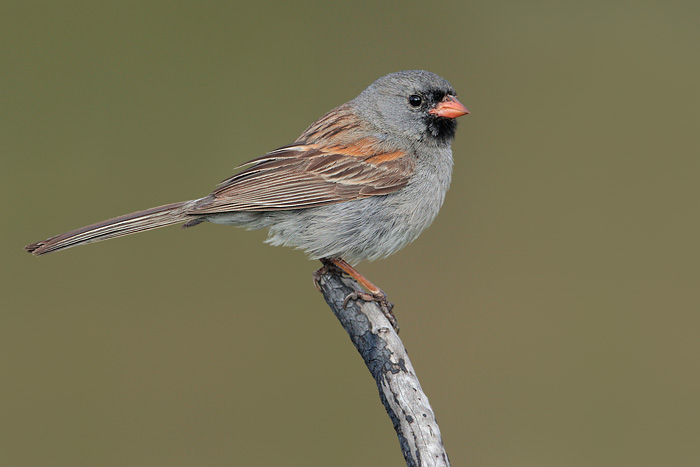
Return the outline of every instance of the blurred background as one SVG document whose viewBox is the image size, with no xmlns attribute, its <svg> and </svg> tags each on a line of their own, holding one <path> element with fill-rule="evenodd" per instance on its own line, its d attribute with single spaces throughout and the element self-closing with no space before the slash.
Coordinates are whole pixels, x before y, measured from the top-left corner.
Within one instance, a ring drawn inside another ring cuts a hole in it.
<svg viewBox="0 0 700 467">
<path fill-rule="evenodd" d="M 696 466 L 700 464 L 699 216 L 700 132 L 700 2 L 566 2 L 505 0 L 488 2 L 245 2 L 4 2 L 0 19 L 0 198 L 3 211 L 0 332 L 0 464 L 8 466 L 404 465 L 397 439 L 362 360 L 314 287 L 310 275 L 319 265 L 297 251 L 263 245 L 265 233 L 208 224 L 190 230 L 164 229 L 37 258 L 22 252 L 23 245 L 102 219 L 161 204 L 204 196 L 238 164 L 292 141 L 318 116 L 352 98 L 379 76 L 403 69 L 429 69 L 449 79 L 472 114 L 461 119 L 456 142 L 453 184 L 437 221 L 412 245 L 387 260 L 360 264 L 360 270 L 389 293 L 418 376 L 435 409 L 453 466 Z"/>
</svg>

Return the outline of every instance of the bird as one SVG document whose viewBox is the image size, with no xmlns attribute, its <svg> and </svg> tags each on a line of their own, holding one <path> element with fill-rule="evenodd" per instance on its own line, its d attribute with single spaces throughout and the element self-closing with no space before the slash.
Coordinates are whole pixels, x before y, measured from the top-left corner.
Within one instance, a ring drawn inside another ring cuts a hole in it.
<svg viewBox="0 0 700 467">
<path fill-rule="evenodd" d="M 317 273 L 328 271 L 349 274 L 367 290 L 345 298 L 378 302 L 388 319 L 398 329 L 385 293 L 352 267 L 362 260 L 374 260 L 391 255 L 417 238 L 433 221 L 442 205 L 451 181 L 453 162 L 451 146 L 457 127 L 456 118 L 471 113 L 459 100 L 453 86 L 441 76 L 425 70 L 411 70 L 391 73 L 376 80 L 352 100 L 329 111 L 306 129 L 295 141 L 237 167 L 238 172 L 223 181 L 208 195 L 198 199 L 164 205 L 120 216 L 73 230 L 26 246 L 26 250 L 34 255 L 42 255 L 72 247 L 175 224 L 191 227 L 207 222 L 256 229 L 268 229 L 267 243 L 301 249 L 312 259 L 322 261 L 322 267 Z"/>
</svg>

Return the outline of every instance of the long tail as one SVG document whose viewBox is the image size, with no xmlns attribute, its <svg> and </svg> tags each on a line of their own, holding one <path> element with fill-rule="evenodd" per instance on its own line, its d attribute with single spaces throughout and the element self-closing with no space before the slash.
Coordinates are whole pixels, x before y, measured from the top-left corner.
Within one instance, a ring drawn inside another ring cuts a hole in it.
<svg viewBox="0 0 700 467">
<path fill-rule="evenodd" d="M 64 233 L 42 241 L 27 245 L 24 249 L 35 255 L 40 255 L 63 249 L 85 244 L 118 237 L 179 223 L 190 221 L 190 226 L 198 223 L 196 217 L 186 215 L 186 208 L 191 202 L 187 201 L 160 206 L 110 219 Z"/>
</svg>

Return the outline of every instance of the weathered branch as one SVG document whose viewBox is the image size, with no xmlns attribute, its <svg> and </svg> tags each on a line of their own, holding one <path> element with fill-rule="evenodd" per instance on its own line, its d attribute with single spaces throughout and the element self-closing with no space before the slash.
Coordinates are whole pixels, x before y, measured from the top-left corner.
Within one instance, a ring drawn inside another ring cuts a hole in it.
<svg viewBox="0 0 700 467">
<path fill-rule="evenodd" d="M 350 278 L 327 272 L 319 275 L 317 280 L 326 301 L 341 323 L 364 360 L 378 387 L 381 400 L 396 430 L 404 457 L 408 466 L 449 466 L 449 461 L 442 442 L 439 428 L 433 411 L 426 396 L 423 391 L 402 342 L 376 303 L 359 300 L 348 302 L 347 307 L 343 309 L 343 303 L 346 296 L 354 291 L 361 291 L 359 284 Z"/>
</svg>

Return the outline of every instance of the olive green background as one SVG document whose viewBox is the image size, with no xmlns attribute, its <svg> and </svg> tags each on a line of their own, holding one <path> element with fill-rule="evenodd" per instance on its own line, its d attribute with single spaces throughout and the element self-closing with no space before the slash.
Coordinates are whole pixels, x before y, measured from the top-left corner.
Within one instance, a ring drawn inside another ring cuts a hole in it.
<svg viewBox="0 0 700 467">
<path fill-rule="evenodd" d="M 311 283 L 311 272 L 319 266 L 297 251 L 263 245 L 265 234 L 209 224 L 188 230 L 169 228 L 37 258 L 24 253 L 21 246 L 79 226 L 131 211 L 205 195 L 238 164 L 292 141 L 313 119 L 353 97 L 376 78 L 401 69 L 427 68 L 449 79 L 472 114 L 459 120 L 452 189 L 434 225 L 414 244 L 388 259 L 359 266 L 395 302 L 403 339 L 440 422 L 446 447 L 454 466 L 695 466 L 700 464 L 700 286 L 698 187 L 700 171 L 700 4 L 696 2 L 522 2 L 514 0 L 485 2 L 80 2 L 3 2 L 0 17 L 0 184 L 2 208 L 0 466 L 166 466 L 221 465 L 368 466 L 403 465 L 398 443 L 363 362 Z"/>
</svg>

